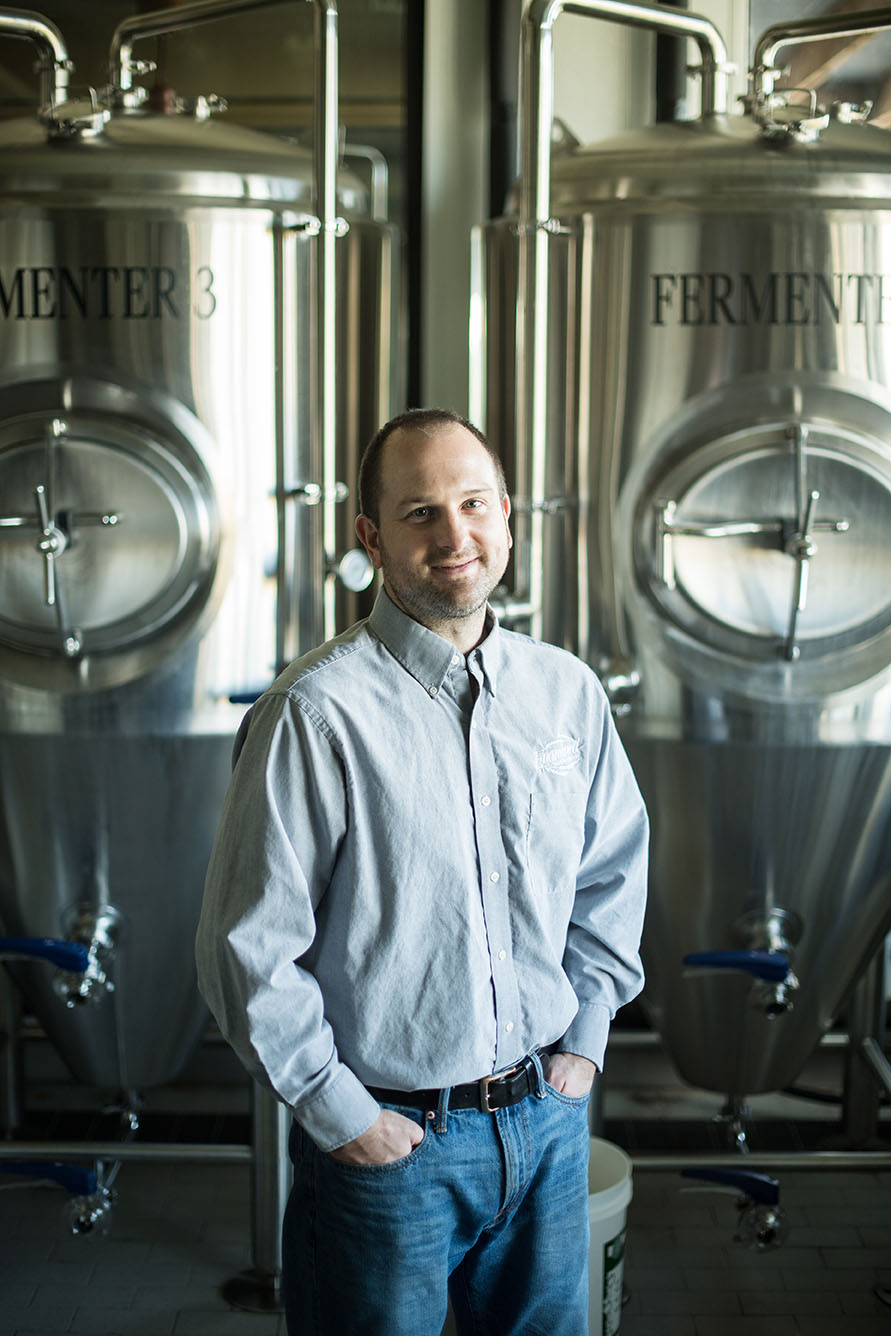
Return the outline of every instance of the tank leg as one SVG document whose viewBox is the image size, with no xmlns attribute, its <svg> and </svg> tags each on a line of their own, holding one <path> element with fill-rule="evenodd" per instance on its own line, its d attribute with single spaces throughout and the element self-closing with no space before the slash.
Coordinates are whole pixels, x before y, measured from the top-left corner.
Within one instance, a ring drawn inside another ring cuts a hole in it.
<svg viewBox="0 0 891 1336">
<path fill-rule="evenodd" d="M 23 1116 L 22 1097 L 23 1083 L 21 1042 L 20 1037 L 21 1006 L 18 993 L 5 969 L 0 967 L 0 1133 L 5 1138 L 11 1138 L 20 1128 Z"/>
<path fill-rule="evenodd" d="M 223 1296 L 233 1307 L 253 1312 L 282 1312 L 280 1290 L 281 1268 L 281 1225 L 291 1181 L 291 1169 L 287 1148 L 291 1116 L 287 1108 L 265 1090 L 253 1083 L 252 1100 L 253 1144 L 251 1204 L 252 1268 L 233 1277 L 222 1286 Z"/>
<path fill-rule="evenodd" d="M 877 1139 L 880 1096 L 880 1086 L 875 1073 L 864 1054 L 864 1046 L 868 1041 L 883 1038 L 885 1017 L 885 961 L 883 945 L 861 976 L 851 994 L 848 1018 L 848 1033 L 849 1043 L 845 1069 L 843 1099 L 844 1143 L 851 1148 L 869 1148 Z"/>
</svg>

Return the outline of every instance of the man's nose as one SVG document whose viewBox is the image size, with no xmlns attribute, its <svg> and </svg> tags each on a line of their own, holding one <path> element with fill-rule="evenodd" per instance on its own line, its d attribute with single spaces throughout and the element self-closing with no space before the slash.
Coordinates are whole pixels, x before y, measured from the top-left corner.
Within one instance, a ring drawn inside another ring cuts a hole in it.
<svg viewBox="0 0 891 1336">
<path fill-rule="evenodd" d="M 438 518 L 435 534 L 435 539 L 437 546 L 444 550 L 460 551 L 465 542 L 467 527 L 467 520 L 460 512 L 443 511 Z"/>
</svg>

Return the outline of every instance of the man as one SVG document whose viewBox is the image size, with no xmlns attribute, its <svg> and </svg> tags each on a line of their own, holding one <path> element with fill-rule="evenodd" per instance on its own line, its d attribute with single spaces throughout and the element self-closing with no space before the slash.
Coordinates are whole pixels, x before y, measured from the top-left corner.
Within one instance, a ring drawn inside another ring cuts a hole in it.
<svg viewBox="0 0 891 1336">
<path fill-rule="evenodd" d="M 252 1073 L 293 1109 L 294 1182 L 283 1231 L 283 1291 L 291 1336 L 439 1336 L 449 1288 L 459 1332 L 505 1336 L 584 1336 L 587 1331 L 587 1095 L 602 1060 L 611 1018 L 643 984 L 638 954 L 646 881 L 646 815 L 594 673 L 569 653 L 501 629 L 486 604 L 507 567 L 510 507 L 500 464 L 481 432 L 451 412 L 417 409 L 382 427 L 362 457 L 357 533 L 384 581 L 370 618 L 291 665 L 249 712 L 237 738 L 234 771 L 209 871 L 198 941 L 199 981 L 220 1025 Z"/>
</svg>

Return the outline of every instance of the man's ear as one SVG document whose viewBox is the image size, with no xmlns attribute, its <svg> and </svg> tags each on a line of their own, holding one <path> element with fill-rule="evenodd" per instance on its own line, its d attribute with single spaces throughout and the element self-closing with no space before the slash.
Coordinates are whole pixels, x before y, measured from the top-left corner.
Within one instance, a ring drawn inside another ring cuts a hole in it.
<svg viewBox="0 0 891 1336">
<path fill-rule="evenodd" d="M 511 549 L 513 545 L 513 538 L 510 530 L 509 521 L 511 510 L 511 504 L 509 496 L 505 494 L 502 500 L 502 507 L 507 531 L 508 543 L 508 548 Z"/>
<path fill-rule="evenodd" d="M 368 554 L 376 571 L 380 570 L 382 565 L 378 529 L 372 520 L 367 515 L 361 514 L 357 517 L 355 527 L 358 538 Z"/>
</svg>

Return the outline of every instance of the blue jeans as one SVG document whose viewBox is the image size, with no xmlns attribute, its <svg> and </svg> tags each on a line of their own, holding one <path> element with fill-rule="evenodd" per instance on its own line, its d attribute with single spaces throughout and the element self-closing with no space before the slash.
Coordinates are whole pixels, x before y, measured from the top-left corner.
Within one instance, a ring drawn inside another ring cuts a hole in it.
<svg viewBox="0 0 891 1336">
<path fill-rule="evenodd" d="M 295 1122 L 289 1143 L 295 1178 L 283 1226 L 283 1297 L 290 1336 L 440 1336 L 450 1296 L 460 1336 L 588 1336 L 587 1098 L 566 1098 L 541 1081 L 538 1090 L 515 1105 L 489 1114 L 467 1109 L 431 1115 L 396 1104 L 387 1105 L 424 1126 L 425 1138 L 404 1159 L 381 1166 L 348 1166 L 321 1152 Z"/>
</svg>

